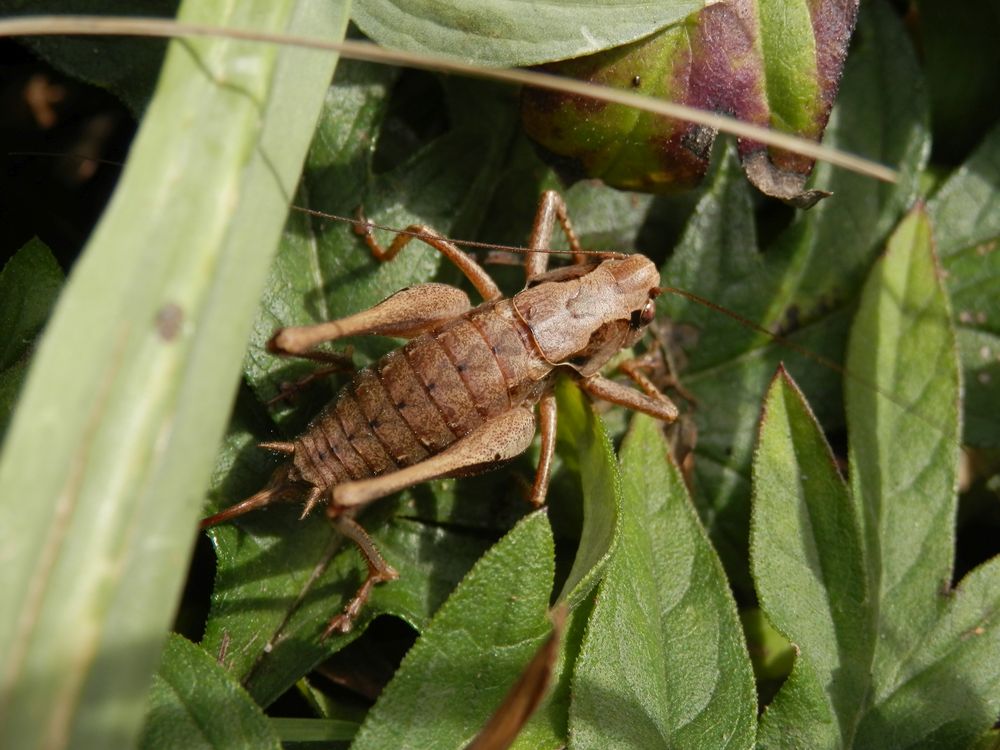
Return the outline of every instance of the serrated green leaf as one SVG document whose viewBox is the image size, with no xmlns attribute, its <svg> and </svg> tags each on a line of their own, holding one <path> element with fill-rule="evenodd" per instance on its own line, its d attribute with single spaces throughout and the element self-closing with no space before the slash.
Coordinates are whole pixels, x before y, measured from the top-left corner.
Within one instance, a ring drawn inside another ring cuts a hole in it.
<svg viewBox="0 0 1000 750">
<path fill-rule="evenodd" d="M 562 381 L 557 389 L 559 420 L 559 441 L 564 444 L 561 454 L 575 454 L 575 464 L 579 473 L 583 500 L 583 525 L 576 557 L 559 597 L 574 608 L 586 597 L 599 579 L 617 541 L 619 533 L 619 516 L 621 504 L 621 481 L 610 440 L 602 423 L 596 416 L 580 390 L 568 381 Z"/>
<path fill-rule="evenodd" d="M 654 4 L 632 0 L 593 0 L 530 2 L 526 0 L 459 0 L 444 4 L 426 0 L 407 0 L 400 2 L 370 0 L 354 8 L 353 19 L 366 34 L 384 46 L 460 58 L 464 61 L 487 66 L 524 66 L 592 53 L 632 41 L 679 21 L 703 5 L 697 0 L 668 0 Z"/>
<path fill-rule="evenodd" d="M 878 263 L 866 287 L 852 335 L 848 366 L 868 387 L 849 379 L 846 389 L 850 441 L 849 453 L 852 490 L 860 518 L 864 519 L 868 554 L 868 583 L 882 610 L 876 659 L 875 698 L 882 696 L 898 664 L 937 618 L 944 603 L 940 593 L 952 581 L 959 428 L 959 381 L 954 334 L 950 326 L 947 298 L 938 277 L 932 252 L 931 229 L 925 213 L 918 208 L 901 224 L 890 241 L 887 255 Z"/>
<path fill-rule="evenodd" d="M 236 748 L 279 750 L 280 742 L 269 721 L 241 686 L 205 651 L 178 635 L 170 635 L 149 694 L 149 711 L 139 745 L 143 750 L 159 750 L 167 748 L 211 749 Z"/>
<path fill-rule="evenodd" d="M 591 614 L 594 590 L 604 574 L 620 535 L 621 478 L 606 428 L 577 386 L 565 379 L 557 387 L 558 416 L 558 453 L 564 464 L 573 475 L 575 491 L 571 499 L 583 516 L 578 548 L 558 599 L 571 605 L 553 674 L 550 693 L 523 729 L 513 747 L 519 750 L 555 749 L 566 746 L 569 708 L 571 703 L 573 670 Z"/>
<path fill-rule="evenodd" d="M 865 154 L 901 169 L 900 181 L 892 186 L 820 164 L 815 171 L 814 187 L 834 191 L 835 197 L 799 214 L 785 231 L 771 242 L 758 246 L 757 239 L 768 231 L 757 225 L 749 193 L 733 161 L 722 163 L 711 187 L 699 203 L 677 249 L 662 271 L 664 284 L 690 291 L 728 308 L 769 330 L 788 330 L 789 341 L 830 362 L 840 362 L 858 284 L 881 248 L 881 242 L 916 194 L 917 177 L 928 152 L 927 104 L 919 83 L 911 90 L 886 90 L 881 77 L 919 82 L 919 70 L 907 35 L 895 15 L 881 3 L 863 4 L 853 54 L 848 57 L 841 91 L 826 134 L 825 144 Z M 842 423 L 839 374 L 824 362 L 804 356 L 701 305 L 663 294 L 657 309 L 682 331 L 694 328 L 693 344 L 685 347 L 688 363 L 679 380 L 698 399 L 693 411 L 698 433 L 695 467 L 695 499 L 736 588 L 747 590 L 746 535 L 749 513 L 749 468 L 760 400 L 778 363 L 782 361 L 814 405 L 821 422 L 829 429 Z"/>
<path fill-rule="evenodd" d="M 26 748 L 72 744 L 112 747 L 131 746 L 139 729 L 146 691 L 180 593 L 200 502 L 233 393 L 246 333 L 334 60 L 329 54 L 202 38 L 174 44 L 117 191 L 62 296 L 37 353 L 0 460 L 0 496 L 25 498 L 25 502 L 0 505 L 0 544 L 6 552 L 0 588 L 1 744 Z M 344 7 L 318 1 L 247 3 L 191 2 L 181 12 L 184 20 L 340 37 L 345 26 Z"/>
<path fill-rule="evenodd" d="M 863 686 L 871 659 L 871 631 L 861 525 L 845 484 L 836 469 L 834 457 L 801 394 L 784 372 L 777 374 L 765 403 L 754 464 L 753 513 L 751 528 L 751 561 L 760 603 L 770 622 L 797 647 L 799 664 L 761 720 L 761 745 L 781 745 L 791 730 L 819 747 L 849 746 L 865 697 Z M 803 705 L 813 705 L 808 714 L 802 715 Z"/>
<path fill-rule="evenodd" d="M 969 159 L 950 176 L 928 203 L 928 211 L 933 220 L 935 242 L 943 266 L 954 311 L 966 389 L 964 441 L 976 446 L 1000 446 L 1000 436 L 993 408 L 1000 396 L 1000 236 L 1000 127 L 994 127 Z"/>
<path fill-rule="evenodd" d="M 940 617 L 894 669 L 892 689 L 880 691 L 876 706 L 871 709 L 858 728 L 856 748 L 904 748 L 917 746 L 968 747 L 982 733 L 994 724 L 1000 705 L 997 687 L 1000 682 L 1000 626 L 995 615 L 1000 608 L 1000 557 L 995 557 L 967 575 L 944 602 Z"/>
<path fill-rule="evenodd" d="M 752 747 L 757 702 L 752 673 L 735 606 L 720 564 L 700 526 L 678 471 L 667 460 L 668 448 L 655 421 L 637 415 L 622 447 L 623 496 L 622 533 L 600 586 L 579 658 L 575 661 L 569 731 L 574 747 L 608 748 L 613 747 Z"/>
<path fill-rule="evenodd" d="M 766 612 L 800 649 L 794 670 L 761 720 L 764 744 L 797 747 L 905 748 L 919 746 L 966 747 L 994 722 L 1000 703 L 996 690 L 1000 657 L 1000 626 L 994 616 L 1000 602 L 1000 557 L 981 565 L 947 596 L 954 550 L 955 496 L 960 389 L 957 358 L 946 296 L 932 254 L 931 227 L 920 206 L 901 223 L 867 283 L 852 334 L 849 368 L 858 376 L 847 383 L 851 498 L 849 514 L 838 479 L 833 500 L 820 487 L 802 495 L 811 507 L 840 509 L 840 524 L 815 523 L 816 511 L 808 514 L 817 575 L 806 583 L 816 592 L 811 596 L 781 590 L 803 566 L 769 570 L 760 562 L 784 555 L 794 537 L 780 530 L 791 522 L 806 528 L 795 511 L 768 518 L 756 509 L 767 507 L 778 484 L 764 477 L 776 398 L 769 399 L 755 475 L 754 571 Z M 819 465 L 805 467 L 802 449 L 788 465 L 785 486 L 816 484 Z M 801 628 L 826 611 L 837 628 L 805 640 Z M 843 660 L 830 658 L 834 644 Z"/>
<path fill-rule="evenodd" d="M 525 518 L 477 563 L 444 604 L 405 658 L 392 682 L 385 689 L 357 735 L 353 748 L 464 747 L 490 716 L 551 629 L 546 616 L 553 579 L 553 542 L 545 512 L 538 512 Z"/>
</svg>

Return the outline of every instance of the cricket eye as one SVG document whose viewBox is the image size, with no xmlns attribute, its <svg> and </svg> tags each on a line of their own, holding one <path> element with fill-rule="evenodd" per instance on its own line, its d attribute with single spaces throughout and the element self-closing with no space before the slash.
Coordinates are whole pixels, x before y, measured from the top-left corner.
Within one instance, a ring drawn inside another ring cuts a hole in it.
<svg viewBox="0 0 1000 750">
<path fill-rule="evenodd" d="M 651 301 L 646 303 L 642 310 L 637 310 L 632 312 L 630 318 L 629 326 L 634 330 L 644 327 L 651 323 L 655 316 L 655 306 Z"/>
<path fill-rule="evenodd" d="M 648 325 L 654 320 L 656 312 L 654 302 L 652 300 L 646 304 L 642 313 L 642 319 L 643 325 Z"/>
</svg>

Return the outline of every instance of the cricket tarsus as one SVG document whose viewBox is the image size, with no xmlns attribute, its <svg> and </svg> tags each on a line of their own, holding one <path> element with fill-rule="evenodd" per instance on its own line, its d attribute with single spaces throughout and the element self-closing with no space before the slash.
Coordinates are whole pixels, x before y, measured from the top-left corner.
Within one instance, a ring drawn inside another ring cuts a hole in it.
<svg viewBox="0 0 1000 750">
<path fill-rule="evenodd" d="M 485 301 L 474 308 L 463 291 L 441 284 L 422 284 L 400 291 L 368 310 L 328 323 L 277 330 L 267 348 L 282 355 L 312 358 L 318 345 L 352 335 L 385 334 L 412 339 L 357 374 L 293 442 L 263 444 L 290 457 L 264 490 L 203 522 L 203 526 L 231 519 L 295 493 L 305 502 L 304 515 L 324 500 L 329 522 L 359 548 L 369 573 L 342 612 L 332 619 L 323 636 L 350 631 L 376 584 L 399 577 L 352 515 L 374 500 L 431 479 L 472 474 L 493 469 L 527 449 L 537 431 L 542 433 L 542 450 L 529 501 L 541 506 L 547 491 L 555 442 L 556 422 L 553 387 L 560 372 L 573 378 L 591 395 L 671 422 L 678 410 L 636 367 L 624 369 L 642 391 L 608 379 L 598 373 L 617 354 L 637 343 L 653 319 L 660 278 L 656 265 L 640 254 L 584 253 L 559 194 L 550 190 L 542 196 L 531 233 L 525 264 L 527 287 L 506 299 L 488 273 L 455 243 L 423 225 L 410 226 L 386 248 L 378 244 L 363 218 L 354 225 L 377 259 L 389 261 L 416 237 L 434 248 L 459 268 Z M 548 247 L 557 225 L 566 236 L 576 263 L 548 272 Z"/>
<path fill-rule="evenodd" d="M 363 556 L 367 565 L 367 576 L 355 594 L 344 607 L 343 611 L 331 619 L 320 639 L 324 640 L 334 633 L 347 634 L 352 628 L 354 623 L 367 601 L 375 584 L 396 580 L 399 576 L 398 572 L 385 562 L 367 532 L 350 515 L 341 515 L 331 519 L 334 528 L 357 545 Z"/>
</svg>

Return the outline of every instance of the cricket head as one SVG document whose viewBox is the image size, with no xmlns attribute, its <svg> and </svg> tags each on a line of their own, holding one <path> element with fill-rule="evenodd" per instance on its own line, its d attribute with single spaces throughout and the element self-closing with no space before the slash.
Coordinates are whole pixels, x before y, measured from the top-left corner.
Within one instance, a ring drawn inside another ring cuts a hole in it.
<svg viewBox="0 0 1000 750">
<path fill-rule="evenodd" d="M 621 258 L 607 259 L 595 265 L 577 265 L 564 267 L 537 277 L 513 299 L 514 309 L 528 328 L 540 352 L 552 365 L 567 365 L 586 377 L 597 371 L 621 350 L 636 343 L 655 316 L 655 298 L 660 294 L 658 269 L 647 257 L 636 254 Z"/>
</svg>

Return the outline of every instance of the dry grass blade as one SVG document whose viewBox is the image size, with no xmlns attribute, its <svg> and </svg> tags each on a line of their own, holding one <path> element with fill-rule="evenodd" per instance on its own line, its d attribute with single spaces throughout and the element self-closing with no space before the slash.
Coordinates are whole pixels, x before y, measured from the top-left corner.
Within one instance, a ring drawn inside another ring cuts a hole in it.
<svg viewBox="0 0 1000 750">
<path fill-rule="evenodd" d="M 499 707 L 465 750 L 504 750 L 512 744 L 520 731 L 541 703 L 549 686 L 556 661 L 567 614 L 567 607 L 564 603 L 551 612 L 553 631 L 536 653 L 520 677 L 510 690 Z"/>
<path fill-rule="evenodd" d="M 36 16 L 0 21 L 0 37 L 12 36 L 66 35 L 176 37 L 209 36 L 287 45 L 338 52 L 346 58 L 445 72 L 564 92 L 631 107 L 672 118 L 692 122 L 739 137 L 750 139 L 837 166 L 887 182 L 896 182 L 897 174 L 893 169 L 860 157 L 822 146 L 812 141 L 774 131 L 715 113 L 607 87 L 597 86 L 566 78 L 524 70 L 484 68 L 453 59 L 386 49 L 370 43 L 348 40 L 334 42 L 308 37 L 178 22 L 168 19 L 83 16 Z"/>
</svg>

